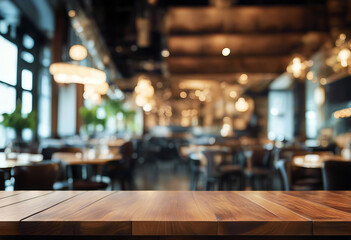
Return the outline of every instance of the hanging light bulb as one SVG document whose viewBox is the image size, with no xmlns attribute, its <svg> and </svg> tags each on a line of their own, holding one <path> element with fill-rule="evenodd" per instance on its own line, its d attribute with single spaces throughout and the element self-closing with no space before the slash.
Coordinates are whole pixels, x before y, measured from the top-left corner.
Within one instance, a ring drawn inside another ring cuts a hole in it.
<svg viewBox="0 0 351 240">
<path fill-rule="evenodd" d="M 223 48 L 222 51 L 222 55 L 225 56 L 229 56 L 231 51 L 230 50 L 229 48 Z"/>
<path fill-rule="evenodd" d="M 337 59 L 340 63 L 342 67 L 347 67 L 348 65 L 348 61 L 351 55 L 351 51 L 347 48 L 344 48 L 340 50 L 338 54 Z"/>
<path fill-rule="evenodd" d="M 238 112 L 246 112 L 249 108 L 249 103 L 245 100 L 246 99 L 242 97 L 240 98 L 239 98 L 235 104 L 235 107 Z"/>
</svg>

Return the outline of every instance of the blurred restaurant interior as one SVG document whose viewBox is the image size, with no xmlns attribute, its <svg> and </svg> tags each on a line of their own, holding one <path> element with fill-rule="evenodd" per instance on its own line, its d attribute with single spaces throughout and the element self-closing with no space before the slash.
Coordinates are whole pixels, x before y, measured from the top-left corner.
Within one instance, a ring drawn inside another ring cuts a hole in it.
<svg viewBox="0 0 351 240">
<path fill-rule="evenodd" d="M 351 190 L 351 28 L 351 0 L 192 0 L 0 0 L 0 190 L 293 190 Z"/>
</svg>

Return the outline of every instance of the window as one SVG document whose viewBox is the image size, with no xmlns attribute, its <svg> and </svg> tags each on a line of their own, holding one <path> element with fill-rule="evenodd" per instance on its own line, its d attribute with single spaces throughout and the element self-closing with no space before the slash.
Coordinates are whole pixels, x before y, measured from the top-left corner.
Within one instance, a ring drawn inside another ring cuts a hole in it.
<svg viewBox="0 0 351 240">
<path fill-rule="evenodd" d="M 35 80 L 37 76 L 38 57 L 36 53 L 38 51 L 36 41 L 33 37 L 25 33 L 30 30 L 33 34 L 33 29 L 25 23 L 14 29 L 16 34 L 11 34 L 7 29 L 7 24 L 0 20 L 0 92 L 0 115 L 3 113 L 12 113 L 18 103 L 22 103 L 22 113 L 27 114 L 36 109 L 37 99 L 36 91 L 37 85 Z M 0 139 L 0 149 L 5 147 L 8 142 L 15 137 L 14 131 L 13 131 L 0 127 L 0 136 L 5 136 Z M 23 130 L 23 140 L 31 140 L 35 134 L 30 129 Z"/>
<path fill-rule="evenodd" d="M 0 35 L 0 53 L 1 51 L 0 58 L 0 81 L 15 86 L 17 82 L 17 56 L 18 50 L 17 46 Z"/>
<path fill-rule="evenodd" d="M 38 119 L 39 117 L 38 132 L 39 136 L 43 138 L 48 137 L 51 135 L 51 86 L 51 77 L 50 79 L 49 74 L 45 71 L 41 78 L 40 83 L 39 113 Z"/>
</svg>

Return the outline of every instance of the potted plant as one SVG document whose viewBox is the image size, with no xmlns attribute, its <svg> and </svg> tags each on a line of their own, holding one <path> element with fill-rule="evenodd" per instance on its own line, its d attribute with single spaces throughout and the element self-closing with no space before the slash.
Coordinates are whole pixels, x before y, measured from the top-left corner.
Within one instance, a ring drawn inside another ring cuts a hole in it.
<svg viewBox="0 0 351 240">
<path fill-rule="evenodd" d="M 80 115 L 82 119 L 83 124 L 83 128 L 90 138 L 91 137 L 95 134 L 98 126 L 100 126 L 103 128 L 105 128 L 106 120 L 106 118 L 98 118 L 97 114 L 98 108 L 100 106 L 96 106 L 92 108 L 91 109 L 86 107 L 81 107 L 79 110 Z"/>
<path fill-rule="evenodd" d="M 11 128 L 15 130 L 16 136 L 16 141 L 21 142 L 22 142 L 22 131 L 25 129 L 30 129 L 34 131 L 36 127 L 36 115 L 35 111 L 30 112 L 32 113 L 26 114 L 22 114 L 21 109 L 21 104 L 18 104 L 13 112 L 9 114 L 8 113 L 4 113 L 2 114 L 2 118 L 1 125 L 2 125 L 6 128 Z"/>
</svg>

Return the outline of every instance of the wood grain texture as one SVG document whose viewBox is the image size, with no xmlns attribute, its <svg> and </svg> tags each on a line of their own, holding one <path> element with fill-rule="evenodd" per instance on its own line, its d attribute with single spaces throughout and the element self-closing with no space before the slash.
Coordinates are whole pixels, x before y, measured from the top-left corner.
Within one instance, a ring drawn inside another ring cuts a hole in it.
<svg viewBox="0 0 351 240">
<path fill-rule="evenodd" d="M 256 194 L 268 200 L 285 207 L 300 215 L 305 217 L 309 219 L 313 222 L 313 235 L 351 235 L 351 214 L 347 212 L 342 211 L 323 204 L 324 203 L 318 203 L 308 200 L 307 197 L 305 198 L 304 194 L 300 196 L 293 196 L 286 192 L 257 192 Z M 314 192 L 313 194 L 318 194 L 318 192 Z"/>
<path fill-rule="evenodd" d="M 60 192 L 40 191 L 23 191 L 19 192 L 0 192 L 0 236 L 18 235 L 25 236 L 131 236 L 139 237 L 148 236 L 219 236 L 223 237 L 230 236 L 295 236 L 336 235 L 351 235 L 351 192 L 335 191 L 293 192 L 223 192 L 195 192 L 155 191 L 122 191 L 118 192 L 100 191 L 64 191 Z"/>
<path fill-rule="evenodd" d="M 197 201 L 201 202 L 205 208 L 206 204 L 208 208 L 213 210 L 217 217 L 218 221 L 218 234 L 221 235 L 308 235 L 312 234 L 311 223 L 304 218 L 292 213 L 289 214 L 280 207 L 282 211 L 282 215 L 276 215 L 280 208 L 277 208 L 277 212 L 273 213 L 258 203 L 249 200 L 242 196 L 237 192 L 212 192 L 212 194 L 208 194 L 207 192 L 194 192 Z"/>
<path fill-rule="evenodd" d="M 192 192 L 139 192 L 138 195 L 145 200 L 143 203 L 141 208 L 132 216 L 132 234 L 135 235 L 212 235 L 217 235 L 217 219 L 213 211 L 207 209 L 196 200 Z"/>
<path fill-rule="evenodd" d="M 21 233 L 27 235 L 80 235 L 83 233 L 88 234 L 89 232 L 84 230 L 87 225 L 88 219 L 77 220 L 74 216 L 80 211 L 85 208 L 106 197 L 112 194 L 114 192 L 104 191 L 95 191 L 93 192 L 85 192 L 67 200 L 67 201 L 61 203 L 37 214 L 27 218 L 21 222 Z M 92 229 L 99 225 L 93 221 L 93 223 L 90 223 Z"/>
<path fill-rule="evenodd" d="M 13 203 L 8 203 L 0 208 L 0 231 L 1 235 L 17 235 L 20 233 L 19 229 L 19 225 L 20 221 L 28 217 L 53 206 L 74 196 L 80 193 L 78 192 L 59 192 L 37 191 L 31 192 L 31 191 L 26 195 L 26 199 L 23 198 L 24 193 L 10 197 L 13 198 Z M 5 198 L 4 200 L 8 200 L 10 198 Z"/>
</svg>

